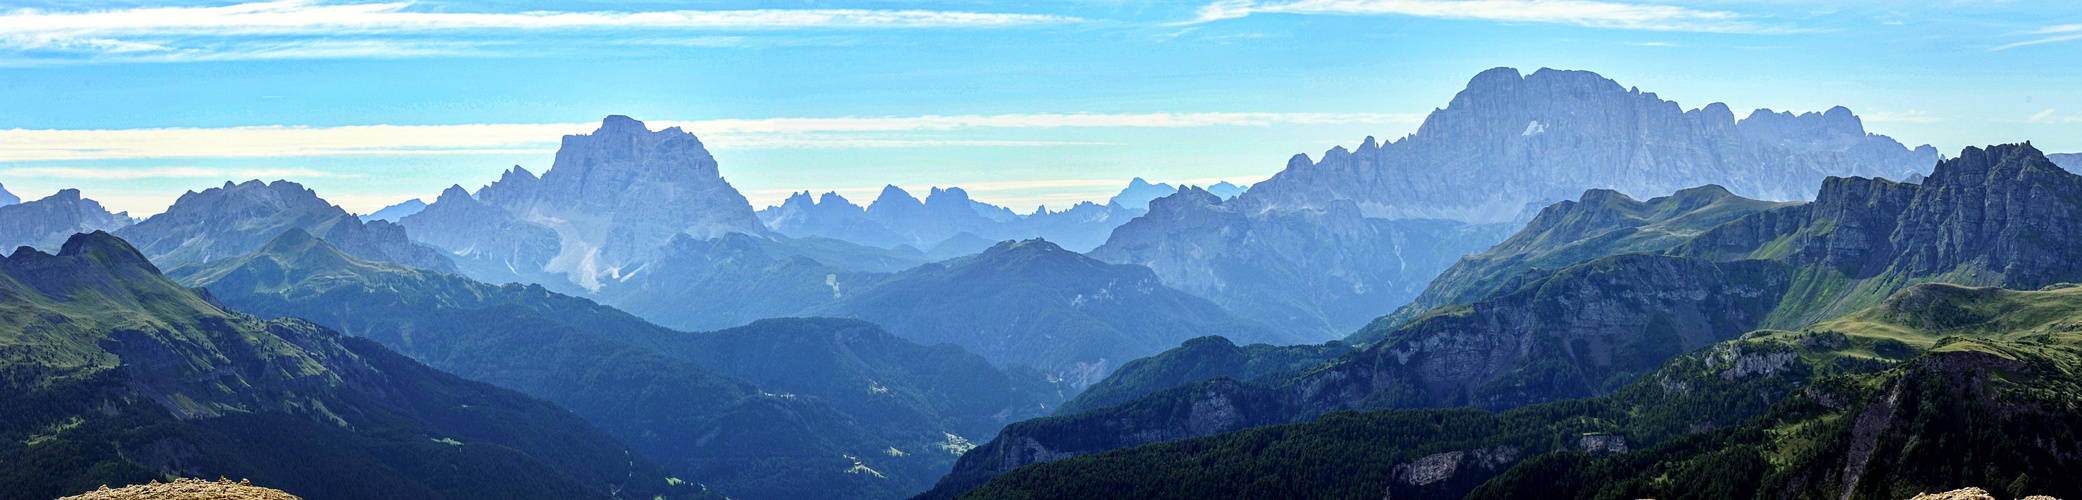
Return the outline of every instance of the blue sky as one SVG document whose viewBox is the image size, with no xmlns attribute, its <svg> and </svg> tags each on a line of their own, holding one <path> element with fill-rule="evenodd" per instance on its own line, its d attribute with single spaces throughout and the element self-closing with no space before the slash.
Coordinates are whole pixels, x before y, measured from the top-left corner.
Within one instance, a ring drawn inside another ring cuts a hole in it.
<svg viewBox="0 0 2082 500">
<path fill-rule="evenodd" d="M 349 209 L 364 213 L 407 198 L 432 196 L 452 183 L 476 188 L 514 164 L 544 171 L 560 134 L 585 132 L 608 113 L 687 128 L 709 142 L 729 180 L 762 207 L 795 190 L 837 190 L 861 202 L 882 185 L 967 187 L 976 198 L 1020 209 L 1104 199 L 1133 176 L 1168 182 L 1258 181 L 1278 170 L 1289 155 L 1407 134 L 1479 71 L 1495 67 L 1588 69 L 1685 105 L 1811 111 L 1844 104 L 1865 117 L 1869 130 L 1954 153 L 1963 146 L 2029 140 L 2050 152 L 2082 151 L 2082 10 L 2066 2 L 1934 1 L 1921 2 L 1540 0 L 850 1 L 500 2 L 316 0 L 245 2 L 16 0 L 0 8 L 0 185 L 28 199 L 70 186 L 138 217 L 159 212 L 182 192 L 249 178 L 296 180 Z"/>
</svg>

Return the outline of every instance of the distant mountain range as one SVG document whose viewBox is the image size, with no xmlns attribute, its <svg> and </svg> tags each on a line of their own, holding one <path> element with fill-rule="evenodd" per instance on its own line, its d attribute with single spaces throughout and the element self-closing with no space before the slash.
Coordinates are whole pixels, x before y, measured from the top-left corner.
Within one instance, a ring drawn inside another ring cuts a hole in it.
<svg viewBox="0 0 2082 500">
<path fill-rule="evenodd" d="M 1085 251 L 1102 243 L 1114 228 L 1142 214 L 1143 210 L 1112 203 L 1101 205 L 1085 202 L 1060 211 L 1049 211 L 1043 206 L 1024 216 L 1010 210 L 974 200 L 961 188 L 933 188 L 922 201 L 897 186 L 886 186 L 877 199 L 863 209 L 835 193 L 827 193 L 813 200 L 807 191 L 793 195 L 781 205 L 761 210 L 758 215 L 775 231 L 793 237 L 826 237 L 879 248 L 904 248 L 939 260 L 974 253 L 996 241 L 1041 238 L 1078 251 Z"/>
<path fill-rule="evenodd" d="M 402 226 L 379 220 L 365 222 L 297 183 L 279 180 L 269 184 L 255 180 L 239 183 L 226 182 L 223 186 L 184 194 L 167 211 L 113 233 L 131 242 L 156 262 L 170 265 L 185 262 L 206 262 L 249 254 L 288 228 L 298 228 L 325 239 L 353 254 L 371 260 L 394 262 L 439 271 L 455 271 L 454 263 L 436 250 L 410 241 Z"/>
<path fill-rule="evenodd" d="M 1478 74 L 1448 106 L 1433 112 L 1415 134 L 1384 144 L 1368 138 L 1355 149 L 1333 148 L 1318 162 L 1297 154 L 1283 171 L 1232 199 L 1182 191 L 1162 212 L 1125 225 L 1091 254 L 1105 261 L 1150 266 L 1171 286 L 1205 297 L 1241 315 L 1310 339 L 1337 338 L 1417 298 L 1429 282 L 1463 255 L 1483 252 L 1545 206 L 1596 188 L 1637 196 L 1660 196 L 1703 184 L 1717 184 L 1734 194 L 1769 200 L 1805 200 L 1827 176 L 1885 175 L 1896 179 L 1928 172 L 1940 157 L 1933 147 L 1907 148 L 1884 136 L 1866 134 L 1859 119 L 1844 108 L 1798 115 L 1759 110 L 1738 122 L 1727 107 L 1717 103 L 1692 111 L 1588 72 L 1541 70 L 1527 76 L 1505 67 Z"/>
<path fill-rule="evenodd" d="M 9 251 L 24 246 L 34 247 L 47 251 L 55 251 L 74 234 L 117 230 L 131 225 L 134 221 L 125 213 L 110 213 L 94 200 L 82 198 L 77 189 L 65 189 L 45 198 L 25 203 L 9 204 L 0 207 L 0 248 Z"/>
<path fill-rule="evenodd" d="M 1845 107 L 1798 115 L 1761 109 L 1740 120 L 1720 102 L 1691 110 L 1589 72 L 1542 69 L 1526 76 L 1511 68 L 1496 68 L 1476 75 L 1448 106 L 1432 113 L 1415 134 L 1384 144 L 1369 138 L 1355 149 L 1333 148 L 1316 162 L 1298 154 L 1281 173 L 1253 187 L 1244 197 L 1269 208 L 1319 208 L 1340 200 L 1352 200 L 1367 217 L 1450 219 L 1473 223 L 1522 221 L 1528 211 L 1591 189 L 1609 189 L 1641 197 L 1657 197 L 1702 184 L 1719 184 L 1737 195 L 1764 200 L 1812 200 L 1814 187 L 1829 175 L 1904 178 L 1912 173 L 1927 173 L 1941 155 L 1929 145 L 1909 149 L 1890 138 L 1865 132 L 1861 120 Z"/>
<path fill-rule="evenodd" d="M 403 217 L 423 211 L 427 206 L 422 200 L 415 198 L 389 206 L 372 213 L 359 216 L 360 220 L 367 222 L 378 220 L 382 220 L 393 223 L 399 222 Z"/>
<path fill-rule="evenodd" d="M 1121 207 L 1086 204 L 1068 210 L 1023 216 L 971 200 L 961 189 L 936 189 L 922 201 L 893 186 L 865 210 L 832 193 L 813 202 L 805 192 L 769 212 L 774 230 L 760 223 L 747 202 L 717 174 L 715 161 L 692 135 L 673 129 L 651 132 L 639 121 L 610 116 L 594 134 L 567 137 L 554 167 L 540 177 L 517 167 L 473 195 L 456 185 L 423 210 L 400 219 L 414 240 L 447 251 L 461 272 L 481 281 L 537 283 L 552 291 L 591 297 L 668 327 L 703 331 L 744 325 L 763 318 L 811 315 L 862 318 L 882 324 L 892 334 L 921 343 L 952 342 L 999 365 L 1029 365 L 1070 381 L 1077 388 L 1096 381 L 1126 360 L 1153 354 L 1196 336 L 1221 333 L 1244 341 L 1289 342 L 1296 337 L 1238 318 L 1209 301 L 1170 289 L 1139 267 L 1107 264 L 1066 250 L 1052 241 L 989 240 L 1015 233 L 1097 231 L 1103 234 L 1128 217 Z M 575 184 L 595 177 L 642 188 L 603 189 Z M 878 234 L 897 244 L 885 248 L 845 241 Z M 909 244 L 937 241 L 931 252 L 919 252 Z M 905 228 L 892 234 L 875 228 Z"/>
<path fill-rule="evenodd" d="M 2030 290 L 2082 281 L 2082 265 L 2059 256 L 2082 254 L 2082 239 L 2056 235 L 2082 234 L 2082 177 L 2063 171 L 2028 144 L 1965 149 L 1958 157 L 1942 162 L 1920 185 L 1859 177 L 1827 179 L 1814 203 L 1768 206 L 1676 241 L 1651 233 L 1646 245 L 1614 244 L 1611 235 L 1642 235 L 1643 222 L 1724 219 L 1729 212 L 1759 208 L 1754 203 L 1706 189 L 1644 204 L 1593 192 L 1586 200 L 1549 208 L 1544 223 L 1530 226 L 1497 254 L 1465 262 L 1510 262 L 1496 257 L 1531 248 L 1576 249 L 1585 253 L 1543 252 L 1556 269 L 1528 268 L 1471 303 L 1440 306 L 1398 325 L 1384 319 L 1351 337 L 1367 348 L 1306 369 L 1244 381 L 1215 379 L 1159 391 L 1111 408 L 1016 424 L 964 459 L 928 498 L 942 498 L 1017 466 L 1117 448 L 1273 424 L 1306 421 L 1335 410 L 1464 406 L 1500 410 L 1566 398 L 1608 396 L 1630 386 L 1677 354 L 1733 339 L 1760 328 L 1795 330 L 1876 305 L 1909 286 L 1931 282 Z M 1649 206 L 1693 207 L 1663 216 L 1639 217 Z M 1685 224 L 1663 224 L 1657 231 L 1670 231 Z"/>
<path fill-rule="evenodd" d="M 171 476 L 248 478 L 314 500 L 384 498 L 443 499 L 720 498 L 697 484 L 682 481 L 569 412 L 528 396 L 436 371 L 373 343 L 296 319 L 262 319 L 227 309 L 207 293 L 177 285 L 123 240 L 99 231 L 70 237 L 56 254 L 20 249 L 0 261 L 0 333 L 7 347 L 0 357 L 0 407 L 0 499 L 41 500 L 92 490 L 103 484 L 135 484 Z"/>
<path fill-rule="evenodd" d="M 1147 211 L 1149 202 L 1175 193 L 1179 188 L 1167 183 L 1150 184 L 1142 178 L 1138 177 L 1131 180 L 1128 186 L 1115 196 L 1110 199 L 1109 203 L 1133 209 Z M 1224 200 L 1240 195 L 1247 188 L 1225 181 L 1203 188 L 1208 192 Z"/>
</svg>

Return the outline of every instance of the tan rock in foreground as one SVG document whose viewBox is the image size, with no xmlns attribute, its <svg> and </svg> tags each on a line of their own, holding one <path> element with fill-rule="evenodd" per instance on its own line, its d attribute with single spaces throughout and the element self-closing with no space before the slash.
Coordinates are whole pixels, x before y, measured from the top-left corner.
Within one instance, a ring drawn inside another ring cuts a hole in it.
<svg viewBox="0 0 2082 500">
<path fill-rule="evenodd" d="M 1909 500 L 1996 500 L 1994 497 L 1981 488 L 1969 487 L 1942 493 L 1932 494 L 1921 494 Z M 2058 500 L 2052 497 L 2041 495 L 2026 496 L 2019 500 Z"/>
<path fill-rule="evenodd" d="M 62 498 L 57 500 L 303 500 L 297 497 L 278 490 L 252 486 L 246 481 L 233 482 L 222 478 L 217 481 L 183 478 L 171 483 L 159 483 L 155 481 L 149 484 L 110 489 L 104 486 L 99 490 Z"/>
</svg>

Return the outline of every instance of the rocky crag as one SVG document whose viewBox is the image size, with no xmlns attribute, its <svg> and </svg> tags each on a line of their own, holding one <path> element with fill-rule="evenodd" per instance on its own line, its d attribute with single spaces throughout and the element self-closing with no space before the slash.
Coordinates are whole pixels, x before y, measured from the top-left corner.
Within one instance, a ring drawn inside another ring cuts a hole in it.
<svg viewBox="0 0 2082 500">
<path fill-rule="evenodd" d="M 1498 68 L 1476 75 L 1448 106 L 1432 113 L 1415 134 L 1384 144 L 1369 138 L 1354 149 L 1334 148 L 1317 161 L 1297 155 L 1282 172 L 1253 187 L 1246 196 L 1271 207 L 1314 208 L 1349 199 L 1368 217 L 1449 219 L 1470 222 L 1513 222 L 1527 210 L 1592 189 L 1608 189 L 1643 197 L 1658 197 L 1701 184 L 1716 184 L 1744 197 L 1771 200 L 1811 200 L 1814 186 L 1830 175 L 1901 178 L 1915 172 L 1928 172 L 1940 155 L 1929 145 L 1910 149 L 1889 138 L 1866 132 L 1860 119 L 1843 107 L 1803 115 L 1759 109 L 1739 121 L 1727 106 L 1716 103 L 1692 110 L 1588 72 L 1542 69 L 1527 76 L 1512 68 Z"/>
<path fill-rule="evenodd" d="M 110 213 L 94 200 L 82 198 L 77 189 L 66 189 L 37 201 L 0 206 L 0 247 L 9 249 L 25 246 L 54 251 L 73 234 L 117 230 L 131 225 L 133 221 L 127 213 Z"/>
<path fill-rule="evenodd" d="M 676 235 L 685 234 L 704 239 L 731 233 L 768 234 L 744 197 L 721 177 L 716 160 L 696 137 L 675 127 L 652 132 L 640 121 L 619 115 L 607 117 L 592 134 L 565 136 L 551 168 L 539 178 L 518 166 L 470 199 L 456 186 L 423 211 L 401 219 L 421 240 L 465 259 L 497 263 L 492 265 L 463 265 L 465 269 L 507 267 L 521 276 L 552 274 L 592 291 L 637 272 L 644 261 Z"/>
</svg>

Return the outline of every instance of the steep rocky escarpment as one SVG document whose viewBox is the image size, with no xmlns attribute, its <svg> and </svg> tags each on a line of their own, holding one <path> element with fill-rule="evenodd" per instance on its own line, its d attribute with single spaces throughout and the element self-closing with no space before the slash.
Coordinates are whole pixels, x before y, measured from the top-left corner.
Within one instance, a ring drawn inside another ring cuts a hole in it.
<svg viewBox="0 0 2082 500">
<path fill-rule="evenodd" d="M 82 198 L 77 189 L 66 189 L 45 198 L 25 203 L 10 203 L 0 206 L 0 250 L 29 246 L 53 252 L 73 234 L 117 230 L 131 225 L 132 221 L 127 213 L 110 213 L 94 200 Z"/>
<path fill-rule="evenodd" d="M 731 233 L 767 234 L 747 200 L 721 177 L 718 164 L 696 137 L 675 127 L 653 132 L 640 121 L 619 115 L 607 117 L 593 134 L 565 136 L 552 167 L 539 178 L 517 167 L 478 193 L 474 201 L 446 195 L 421 213 L 402 218 L 402 224 L 429 238 L 422 240 L 453 253 L 509 264 L 522 276 L 545 273 L 565 276 L 566 280 L 591 290 L 634 273 L 653 252 L 681 233 L 704 239 Z"/>
<path fill-rule="evenodd" d="M 1866 133 L 1860 120 L 1845 108 L 1797 115 L 1760 110 L 1739 121 L 1727 106 L 1717 103 L 1691 110 L 1589 72 L 1542 69 L 1526 76 L 1511 68 L 1498 68 L 1476 75 L 1448 106 L 1432 113 L 1415 134 L 1392 142 L 1376 143 L 1371 137 L 1354 149 L 1334 148 L 1316 162 L 1299 155 L 1281 172 L 1243 195 L 1271 207 L 1322 208 L 1340 200 L 1351 200 L 1366 216 L 1389 218 L 1437 218 L 1476 222 L 1510 222 L 1529 206 L 1540 206 L 1591 189 L 1611 189 L 1637 196 L 1657 197 L 1702 184 L 1716 184 L 1744 197 L 1772 200 L 1809 200 L 1813 187 L 1829 176 L 1903 177 L 1913 172 L 1927 172 L 1940 156 L 1928 145 L 1911 150 L 1888 137 Z"/>
<path fill-rule="evenodd" d="M 2061 169 L 2028 143 L 1968 149 L 1941 164 L 1920 185 L 1865 178 L 1831 178 L 1813 203 L 1746 216 L 1702 234 L 1669 252 L 1674 255 L 1722 260 L 1771 258 L 1801 269 L 1791 292 L 1774 313 L 1770 326 L 1796 327 L 1866 307 L 1909 285 L 1926 282 L 2027 289 L 2082 280 L 2082 262 L 2068 256 L 2082 255 L 2082 240 L 2070 236 L 2082 233 L 2082 177 Z"/>
</svg>

